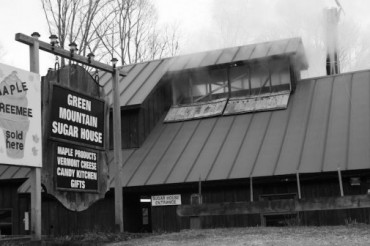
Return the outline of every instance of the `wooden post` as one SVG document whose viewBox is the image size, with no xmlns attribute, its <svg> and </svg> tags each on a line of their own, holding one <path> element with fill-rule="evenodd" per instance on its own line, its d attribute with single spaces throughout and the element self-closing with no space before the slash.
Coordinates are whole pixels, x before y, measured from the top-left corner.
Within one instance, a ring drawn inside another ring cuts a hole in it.
<svg viewBox="0 0 370 246">
<path fill-rule="evenodd" d="M 121 122 L 120 98 L 119 91 L 119 73 L 118 69 L 114 67 L 113 78 L 113 129 L 114 135 L 113 133 L 114 139 L 114 163 L 116 168 L 115 177 L 115 222 L 116 230 L 120 229 L 119 232 L 124 232 L 123 219 L 123 199 L 121 179 L 122 167 L 122 157 Z"/>
<path fill-rule="evenodd" d="M 177 96 L 176 92 L 175 83 L 173 79 L 171 82 L 172 98 L 172 102 L 173 106 L 177 105 Z"/>
<path fill-rule="evenodd" d="M 211 81 L 208 81 L 207 86 L 208 84 L 209 90 L 209 95 L 208 93 L 209 99 L 210 100 L 212 100 L 212 85 Z"/>
<path fill-rule="evenodd" d="M 199 195 L 203 194 L 202 193 L 201 182 L 201 176 L 199 176 L 198 190 Z"/>
<path fill-rule="evenodd" d="M 340 189 L 340 193 L 342 197 L 344 196 L 343 187 L 342 180 L 341 171 L 339 167 L 338 168 L 338 176 Z"/>
<path fill-rule="evenodd" d="M 232 87 L 231 89 L 230 73 L 230 67 L 228 67 L 226 68 L 227 78 L 228 94 L 228 98 L 231 98 L 231 91 Z"/>
<path fill-rule="evenodd" d="M 248 81 L 249 91 L 249 95 L 252 95 L 252 91 L 251 76 L 251 69 L 249 64 L 248 67 Z"/>
<path fill-rule="evenodd" d="M 254 178 L 250 177 L 250 201 L 253 202 L 254 201 L 253 196 L 253 179 Z"/>
<path fill-rule="evenodd" d="M 33 168 L 32 168 L 30 177 L 31 185 L 31 237 L 33 241 L 41 241 L 41 168 L 37 167 Z"/>
<path fill-rule="evenodd" d="M 300 180 L 299 173 L 297 170 L 296 174 L 297 184 L 298 194 L 298 198 L 301 199 L 301 193 Z"/>
<path fill-rule="evenodd" d="M 34 240 L 34 245 L 41 244 L 41 167 L 31 168 L 31 173 L 30 177 L 31 185 L 31 238 L 33 242 Z M 32 34 L 33 40 L 33 45 L 30 46 L 30 71 L 39 74 L 39 43 L 38 38 L 41 36 L 37 33 Z"/>
<path fill-rule="evenodd" d="M 190 102 L 192 103 L 194 102 L 193 95 L 193 88 L 192 77 L 190 73 L 188 74 L 190 74 L 189 77 L 189 90 Z"/>
</svg>

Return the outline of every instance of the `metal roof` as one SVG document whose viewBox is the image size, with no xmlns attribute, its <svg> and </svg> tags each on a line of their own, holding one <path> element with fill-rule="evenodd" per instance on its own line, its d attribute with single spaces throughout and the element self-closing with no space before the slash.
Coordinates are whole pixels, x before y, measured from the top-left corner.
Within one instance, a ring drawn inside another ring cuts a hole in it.
<svg viewBox="0 0 370 246">
<path fill-rule="evenodd" d="M 167 72 L 176 72 L 181 70 L 212 66 L 245 61 L 252 61 L 270 58 L 276 56 L 290 56 L 294 60 L 294 64 L 300 69 L 306 69 L 308 65 L 306 59 L 302 42 L 300 38 L 291 38 L 282 40 L 242 46 L 222 49 L 190 54 L 135 64 L 122 67 L 122 70 L 128 73 L 126 77 L 120 77 L 119 81 L 120 99 L 120 106 L 134 106 L 142 104 L 143 102 Z M 112 105 L 112 77 L 110 73 L 101 73 L 100 77 L 100 81 L 107 95 L 110 105 Z"/>
<path fill-rule="evenodd" d="M 29 177 L 31 172 L 31 168 L 27 167 L 13 166 L 0 164 L 0 180 L 17 179 L 22 179 L 27 178 Z"/>
<path fill-rule="evenodd" d="M 136 186 L 191 182 L 201 180 L 220 180 L 278 175 L 335 171 L 339 168 L 343 170 L 366 169 L 370 168 L 370 70 L 345 74 L 304 80 L 298 82 L 295 93 L 291 96 L 287 110 L 281 110 L 220 117 L 172 123 L 159 123 L 139 149 L 123 150 L 124 157 L 122 182 L 123 186 Z"/>
<path fill-rule="evenodd" d="M 140 148 L 123 150 L 123 168 L 122 183 L 124 187 L 191 182 L 201 180 L 221 180 L 278 175 L 335 171 L 339 168 L 343 170 L 370 169 L 370 70 L 298 81 L 295 93 L 291 95 L 287 110 L 282 110 L 235 115 L 172 123 L 159 123 Z M 24 178 L 29 176 L 29 168 L 0 165 L 0 179 Z M 113 165 L 113 155 L 109 152 L 110 178 L 110 186 L 113 187 L 115 169 Z M 30 184 L 28 180 L 19 188 L 19 192 L 29 192 Z"/>
<path fill-rule="evenodd" d="M 300 38 L 289 38 L 291 39 L 286 39 L 269 42 L 247 45 L 216 50 L 181 56 L 173 58 L 169 67 L 168 70 L 170 72 L 188 69 L 192 69 L 205 66 L 211 66 L 237 62 L 258 60 L 275 56 L 291 55 L 296 58 L 297 66 L 303 69 L 307 68 L 307 63 L 302 42 Z"/>
</svg>

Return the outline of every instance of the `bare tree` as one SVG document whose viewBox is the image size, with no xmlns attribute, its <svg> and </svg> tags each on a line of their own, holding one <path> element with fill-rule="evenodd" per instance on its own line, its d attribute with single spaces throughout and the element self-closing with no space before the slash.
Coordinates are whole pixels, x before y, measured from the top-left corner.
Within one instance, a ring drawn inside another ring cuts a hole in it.
<svg viewBox="0 0 370 246">
<path fill-rule="evenodd" d="M 179 47 L 178 41 L 180 37 L 177 26 L 165 26 L 161 28 L 157 28 L 157 16 L 156 11 L 152 3 L 148 0 L 116 0 L 116 4 L 114 5 L 115 15 L 113 22 L 107 23 L 100 29 L 100 36 L 105 47 L 111 57 L 116 56 L 120 59 L 123 65 L 161 58 L 163 57 L 177 54 Z M 110 35 L 103 35 L 105 30 L 110 30 Z"/>
<path fill-rule="evenodd" d="M 109 16 L 114 14 L 111 12 L 107 11 L 106 5 L 108 5 L 114 0 L 58 0 L 54 1 L 50 0 L 42 0 L 43 8 L 49 27 L 50 34 L 57 34 L 59 38 L 59 46 L 65 49 L 68 43 L 77 42 L 79 46 L 77 53 L 85 56 L 90 52 L 97 52 L 102 46 L 100 37 L 97 32 L 97 29 L 102 25 L 109 21 Z"/>
<path fill-rule="evenodd" d="M 67 43 L 75 42 L 79 44 L 78 54 L 86 56 L 90 52 L 95 53 L 96 59 L 107 62 L 113 57 L 118 57 L 121 61 L 122 65 L 140 62 L 147 60 L 160 58 L 164 56 L 176 54 L 179 48 L 178 42 L 179 34 L 177 28 L 170 28 L 166 27 L 161 29 L 157 27 L 157 18 L 156 11 L 152 3 L 148 0 L 42 0 L 44 12 L 49 25 L 49 29 L 50 33 L 55 33 L 59 36 L 60 46 L 66 48 Z"/>
<path fill-rule="evenodd" d="M 149 35 L 148 44 L 149 50 L 147 50 L 147 54 L 142 57 L 148 57 L 145 59 L 152 59 L 150 60 L 157 59 L 163 57 L 171 57 L 177 55 L 179 51 L 179 43 L 180 35 L 179 26 L 176 24 L 172 25 L 166 25 L 162 27 L 163 28 L 158 30 L 156 29 Z"/>
<path fill-rule="evenodd" d="M 346 72 L 356 70 L 366 69 L 368 68 L 370 53 L 370 48 L 368 44 L 370 40 L 370 35 L 366 31 L 364 32 L 362 31 L 360 26 L 356 23 L 351 20 L 346 20 L 339 23 L 338 43 L 339 49 L 339 59 L 341 72 Z"/>
</svg>

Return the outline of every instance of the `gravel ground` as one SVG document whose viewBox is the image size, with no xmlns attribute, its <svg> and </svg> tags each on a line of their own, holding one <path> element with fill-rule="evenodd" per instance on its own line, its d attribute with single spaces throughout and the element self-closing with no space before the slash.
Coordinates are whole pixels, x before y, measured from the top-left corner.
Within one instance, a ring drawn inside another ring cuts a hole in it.
<svg viewBox="0 0 370 246">
<path fill-rule="evenodd" d="M 370 225 L 356 225 L 354 226 L 315 227 L 282 227 L 278 228 L 270 227 L 218 229 L 190 230 L 185 230 L 178 233 L 172 233 L 157 235 L 150 235 L 146 237 L 120 242 L 105 244 L 111 246 L 134 246 L 138 245 L 155 246 L 174 246 L 193 245 L 197 246 L 212 245 L 226 245 L 230 246 L 234 245 L 238 246 L 245 245 L 255 246 L 259 245 L 268 246 L 302 246 L 347 245 L 370 246 Z"/>
</svg>

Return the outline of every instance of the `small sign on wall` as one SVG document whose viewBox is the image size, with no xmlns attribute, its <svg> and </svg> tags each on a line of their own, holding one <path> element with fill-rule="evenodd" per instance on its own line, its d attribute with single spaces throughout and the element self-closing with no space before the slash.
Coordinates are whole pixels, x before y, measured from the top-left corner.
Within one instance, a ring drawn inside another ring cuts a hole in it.
<svg viewBox="0 0 370 246">
<path fill-rule="evenodd" d="M 166 195 L 152 196 L 151 200 L 152 202 L 152 206 L 164 206 L 177 205 L 181 205 L 181 195 L 179 194 L 175 194 L 173 195 Z"/>
</svg>

